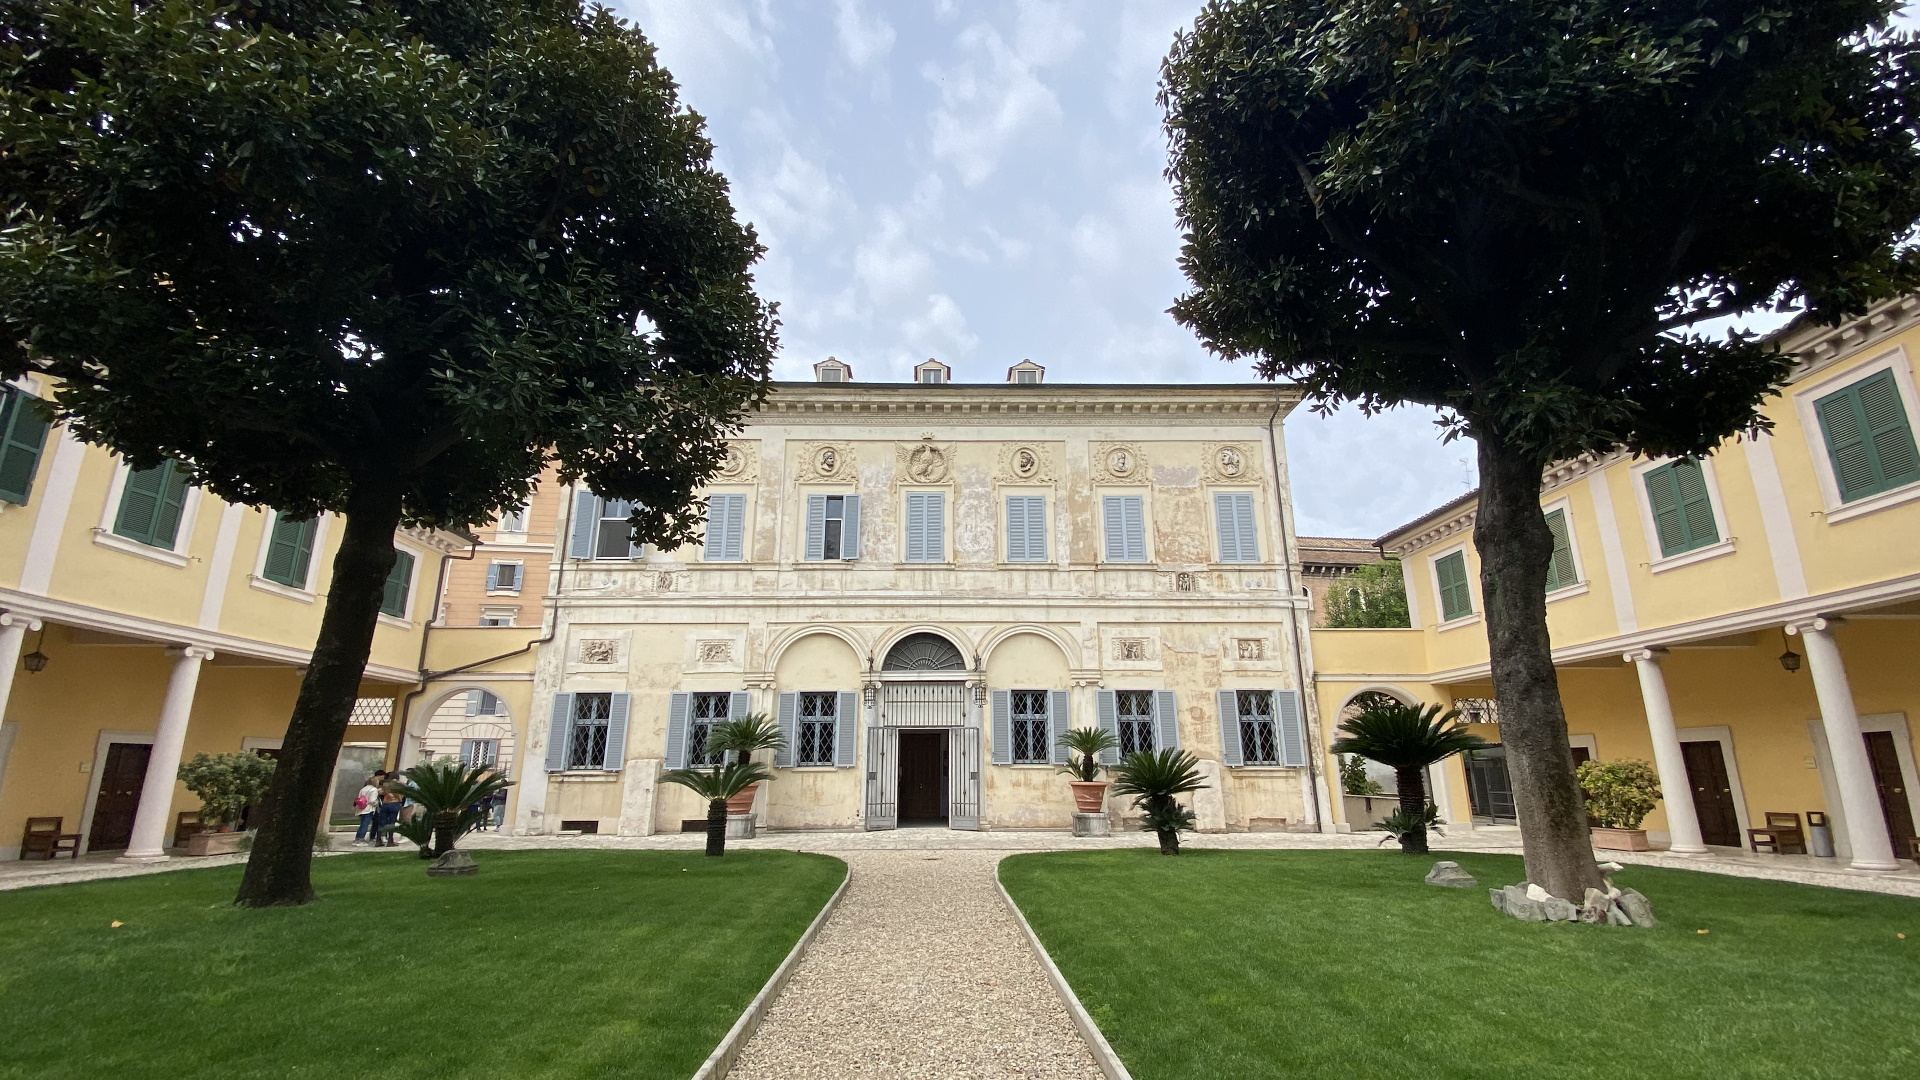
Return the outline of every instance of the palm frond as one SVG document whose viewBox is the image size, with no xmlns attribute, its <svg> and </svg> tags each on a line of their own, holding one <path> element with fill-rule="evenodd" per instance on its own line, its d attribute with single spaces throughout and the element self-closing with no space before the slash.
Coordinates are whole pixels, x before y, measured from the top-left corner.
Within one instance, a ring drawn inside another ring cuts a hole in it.
<svg viewBox="0 0 1920 1080">
<path fill-rule="evenodd" d="M 730 762 L 713 769 L 678 769 L 669 771 L 662 776 L 663 781 L 688 788 L 701 798 L 707 800 L 732 798 L 754 783 L 770 779 L 771 775 L 767 767 L 761 762 Z"/>
<path fill-rule="evenodd" d="M 485 801 L 513 783 L 490 766 L 467 766 L 452 758 L 424 761 L 404 771 L 404 781 L 392 785 L 391 790 L 415 802 L 432 815 L 448 812 L 463 812 L 472 805 Z"/>
<path fill-rule="evenodd" d="M 715 723 L 709 730 L 705 745 L 710 752 L 722 752 L 748 755 L 761 750 L 777 750 L 785 746 L 785 740 L 776 722 L 765 714 L 750 714 Z"/>
<path fill-rule="evenodd" d="M 1135 805 L 1143 805 L 1150 799 L 1167 798 L 1207 787 L 1195 756 L 1184 750 L 1168 748 L 1155 752 L 1142 751 L 1126 756 L 1113 771 L 1114 781 L 1111 791 L 1115 794 L 1137 796 Z"/>
<path fill-rule="evenodd" d="M 1334 754 L 1354 754 L 1396 769 L 1425 767 L 1458 753 L 1491 745 L 1458 724 L 1460 713 L 1438 704 L 1423 707 L 1395 702 L 1380 702 L 1367 707 L 1341 724 L 1344 734 L 1329 746 Z"/>
</svg>

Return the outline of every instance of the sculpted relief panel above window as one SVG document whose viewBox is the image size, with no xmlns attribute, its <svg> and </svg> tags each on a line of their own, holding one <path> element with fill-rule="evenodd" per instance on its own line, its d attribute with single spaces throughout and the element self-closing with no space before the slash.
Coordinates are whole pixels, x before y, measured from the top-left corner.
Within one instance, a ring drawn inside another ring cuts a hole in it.
<svg viewBox="0 0 1920 1080">
<path fill-rule="evenodd" d="M 857 463 L 851 446 L 843 443 L 806 443 L 801 448 L 799 466 L 799 478 L 804 482 L 839 483 L 854 483 L 857 478 Z"/>
</svg>

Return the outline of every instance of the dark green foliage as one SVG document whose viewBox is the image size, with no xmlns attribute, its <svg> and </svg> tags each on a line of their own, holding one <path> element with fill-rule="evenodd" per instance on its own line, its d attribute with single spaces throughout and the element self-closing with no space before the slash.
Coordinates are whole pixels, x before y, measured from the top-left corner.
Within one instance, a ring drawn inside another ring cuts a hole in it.
<svg viewBox="0 0 1920 1080">
<path fill-rule="evenodd" d="M 0 1076 L 23 1080 L 287 1080 L 294 1077 L 523 1078 L 685 1078 L 693 1075 L 845 877 L 845 864 L 826 856 L 755 850 L 717 861 L 669 851 L 489 851 L 484 874 L 431 880 L 409 856 L 375 852 L 317 859 L 313 870 L 324 899 L 299 909 L 238 910 L 228 904 L 242 871 L 225 867 L 0 893 L 0 962 L 6 972 L 5 1014 L 16 1026 L 0 1059 Z"/>
<path fill-rule="evenodd" d="M 1175 863 L 1135 849 L 1013 855 L 1000 864 L 1000 878 L 1133 1076 L 1158 1080 L 1338 1080 L 1417 1077 L 1423 1080 L 1723 1080 L 1900 1080 L 1920 1057 L 1920 1030 L 1908 1021 L 1920 1004 L 1920 899 L 1638 866 L 1614 874 L 1615 883 L 1657 898 L 1660 926 L 1643 929 L 1519 923 L 1491 909 L 1486 889 L 1440 889 L 1421 883 L 1431 864 L 1372 851 L 1194 850 Z M 1446 853 L 1483 883 L 1523 881 L 1522 861 L 1515 856 Z M 1088 906 L 1108 897 L 1177 898 L 1129 905 L 1124 918 L 1087 918 Z M 1563 1001 L 1577 1002 L 1575 1018 L 1555 1015 Z"/>
<path fill-rule="evenodd" d="M 486 811 L 472 809 L 511 785 L 511 781 L 490 766 L 467 766 L 453 757 L 424 761 L 404 771 L 404 780 L 390 786 L 392 791 L 416 803 L 419 808 L 416 817 L 430 818 L 434 843 L 433 854 L 437 856 L 454 849 L 458 838 L 478 827 L 485 818 Z"/>
<path fill-rule="evenodd" d="M 1176 796 L 1207 787 L 1199 770 L 1199 761 L 1189 751 L 1167 748 L 1154 752 L 1138 752 L 1125 756 L 1114 770 L 1111 792 L 1116 795 L 1134 795 L 1133 807 L 1145 811 L 1141 830 L 1156 833 L 1162 855 L 1179 855 L 1179 833 L 1194 828 L 1194 815 L 1179 805 Z"/>
<path fill-rule="evenodd" d="M 1090 782 L 1097 780 L 1101 768 L 1096 755 L 1119 746 L 1119 740 L 1115 734 L 1100 728 L 1074 727 L 1062 734 L 1058 741 L 1060 745 L 1070 751 L 1071 763 L 1060 770 L 1079 781 Z"/>
<path fill-rule="evenodd" d="M 772 779 L 771 772 L 764 763 L 732 761 L 716 765 L 707 770 L 690 768 L 671 770 L 661 776 L 663 782 L 684 786 L 708 802 L 708 821 L 705 854 L 712 857 L 724 857 L 727 813 L 726 801 L 744 791 L 752 784 Z M 718 730 L 725 725 L 715 725 L 713 730 Z"/>
<path fill-rule="evenodd" d="M 200 821 L 205 826 L 231 826 L 239 821 L 244 808 L 261 797 L 267 789 L 275 770 L 275 760 L 250 752 L 211 755 L 202 751 L 179 768 L 178 779 L 201 800 Z"/>
<path fill-rule="evenodd" d="M 1379 564 L 1360 566 L 1331 584 L 1326 595 L 1326 628 L 1405 628 L 1410 626 L 1404 583 L 1402 563 L 1395 558 Z"/>
<path fill-rule="evenodd" d="M 723 438 L 762 396 L 776 336 L 772 309 L 754 296 L 749 269 L 763 249 L 735 217 L 699 117 L 686 109 L 643 35 L 605 10 L 570 0 L 501 0 L 120 4 L 99 0 L 0 0 L 0 377 L 38 365 L 60 379 L 53 406 L 80 437 L 112 447 L 139 468 L 177 459 L 197 483 L 230 502 L 271 505 L 298 518 L 329 509 L 346 515 L 320 631 L 292 718 L 240 901 L 255 906 L 311 900 L 308 845 L 367 658 L 401 523 L 467 527 L 522 502 L 543 466 L 634 505 L 637 538 L 670 547 L 695 535 L 703 511 L 692 494 L 724 458 Z"/>
<path fill-rule="evenodd" d="M 1396 825 L 1389 831 L 1400 840 L 1404 853 L 1423 854 L 1427 851 L 1426 824 L 1437 820 L 1426 797 L 1424 769 L 1455 754 L 1489 745 L 1484 739 L 1469 733 L 1458 723 L 1460 712 L 1435 704 L 1423 707 L 1377 697 L 1341 723 L 1342 735 L 1330 745 L 1331 752 L 1361 756 L 1395 769 L 1400 809 L 1393 817 Z"/>
<path fill-rule="evenodd" d="M 764 750 L 777 751 L 785 746 L 785 740 L 776 722 L 766 714 L 750 714 L 715 723 L 709 730 L 706 745 L 710 752 L 736 755 L 739 761 L 751 761 L 752 753 Z"/>
<path fill-rule="evenodd" d="M 1380 843 L 1384 844 L 1388 840 L 1400 841 L 1403 853 L 1427 854 L 1426 834 L 1430 830 L 1439 831 L 1446 823 L 1439 815 L 1437 806 L 1429 801 L 1419 812 L 1410 812 L 1404 807 L 1399 808 L 1393 813 L 1375 824 L 1372 829 L 1386 833 Z"/>
<path fill-rule="evenodd" d="M 1344 795 L 1371 796 L 1381 794 L 1383 790 L 1379 784 L 1368 777 L 1363 759 L 1358 755 L 1350 755 L 1339 758 L 1339 775 Z"/>
</svg>

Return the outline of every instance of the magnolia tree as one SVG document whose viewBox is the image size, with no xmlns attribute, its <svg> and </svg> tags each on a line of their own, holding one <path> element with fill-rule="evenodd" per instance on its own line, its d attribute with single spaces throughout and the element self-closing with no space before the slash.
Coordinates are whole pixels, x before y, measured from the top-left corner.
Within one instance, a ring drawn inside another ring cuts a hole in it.
<svg viewBox="0 0 1920 1080">
<path fill-rule="evenodd" d="M 124 3 L 0 1 L 0 201 L 0 376 L 38 366 L 60 379 L 52 407 L 80 438 L 112 448 L 141 468 L 171 459 L 218 497 L 302 517 L 329 510 L 345 516 L 318 638 L 298 695 L 238 901 L 253 906 L 311 900 L 310 846 L 371 645 L 397 526 L 469 527 L 520 503 L 544 466 L 635 506 L 635 537 L 671 545 L 691 537 L 701 516 L 694 491 L 724 458 L 724 439 L 763 392 L 777 327 L 748 274 L 762 250 L 752 230 L 736 221 L 699 117 L 680 105 L 673 82 L 638 29 L 578 0 L 405 0 Z"/>
<path fill-rule="evenodd" d="M 1558 458 L 1623 446 L 1646 455 L 1702 455 L 1733 434 L 1764 426 L 1756 407 L 1783 382 L 1792 361 L 1754 340 L 1690 330 L 1710 318 L 1804 306 L 1810 318 L 1829 322 L 1920 281 L 1901 243 L 1920 215 L 1910 38 L 1886 31 L 1897 0 L 1213 0 L 1174 44 L 1161 84 L 1190 290 L 1172 311 L 1219 355 L 1252 358 L 1260 375 L 1296 380 L 1323 409 L 1346 400 L 1369 412 L 1407 402 L 1441 408 L 1477 446 L 1481 487 L 1475 531 L 1492 667 L 1531 881 L 1564 898 L 1599 885 L 1549 647 L 1543 597 L 1553 541 L 1537 502 L 1544 466 Z"/>
</svg>

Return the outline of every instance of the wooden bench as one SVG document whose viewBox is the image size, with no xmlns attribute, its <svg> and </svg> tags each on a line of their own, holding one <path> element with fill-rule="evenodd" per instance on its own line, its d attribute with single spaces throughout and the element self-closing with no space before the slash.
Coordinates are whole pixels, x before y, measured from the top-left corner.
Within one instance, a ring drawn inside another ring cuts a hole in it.
<svg viewBox="0 0 1920 1080">
<path fill-rule="evenodd" d="M 68 854 L 74 861 L 78 859 L 81 835 L 77 833 L 70 834 L 62 832 L 64 817 L 31 817 L 27 819 L 19 856 L 23 860 L 37 854 L 48 861 L 62 854 Z"/>
<path fill-rule="evenodd" d="M 182 811 L 177 814 L 176 826 L 173 837 L 173 847 L 187 847 L 193 835 L 209 830 L 207 826 L 201 823 L 199 811 Z"/>
<path fill-rule="evenodd" d="M 1763 828 L 1752 828 L 1748 830 L 1750 846 L 1757 854 L 1764 846 L 1776 854 L 1808 854 L 1799 813 L 1785 813 L 1767 812 L 1765 816 L 1767 825 Z"/>
</svg>

